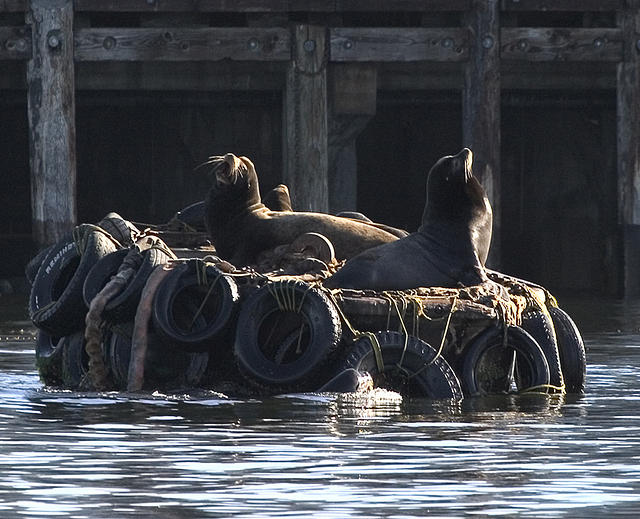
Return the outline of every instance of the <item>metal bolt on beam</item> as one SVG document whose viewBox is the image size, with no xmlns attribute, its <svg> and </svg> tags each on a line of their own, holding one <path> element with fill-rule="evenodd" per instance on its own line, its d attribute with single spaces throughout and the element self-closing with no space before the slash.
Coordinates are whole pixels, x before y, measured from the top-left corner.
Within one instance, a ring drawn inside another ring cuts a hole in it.
<svg viewBox="0 0 640 519">
<path fill-rule="evenodd" d="M 492 36 L 488 35 L 483 38 L 482 43 L 483 48 L 488 49 L 492 48 L 494 44 L 494 40 Z"/>
<path fill-rule="evenodd" d="M 58 34 L 54 33 L 50 33 L 47 38 L 47 45 L 52 49 L 58 48 L 60 46 L 61 42 L 60 38 L 59 38 Z"/>
<path fill-rule="evenodd" d="M 314 52 L 316 48 L 316 44 L 315 40 L 306 40 L 303 44 L 303 48 L 305 52 L 310 53 Z"/>
<path fill-rule="evenodd" d="M 110 50 L 114 48 L 116 44 L 116 41 L 114 37 L 109 36 L 104 38 L 103 42 L 103 46 L 106 50 Z"/>
</svg>

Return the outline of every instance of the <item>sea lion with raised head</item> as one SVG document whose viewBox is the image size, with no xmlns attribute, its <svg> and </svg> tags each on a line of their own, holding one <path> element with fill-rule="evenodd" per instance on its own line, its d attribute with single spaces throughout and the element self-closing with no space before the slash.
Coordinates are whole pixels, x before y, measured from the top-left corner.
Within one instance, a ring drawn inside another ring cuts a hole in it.
<svg viewBox="0 0 640 519">
<path fill-rule="evenodd" d="M 372 248 L 347 261 L 343 267 L 323 282 L 325 287 L 382 290 L 402 290 L 420 287 L 455 287 L 476 285 L 488 279 L 478 255 L 489 253 L 486 233 L 487 223 L 491 221 L 491 208 L 484 189 L 472 173 L 472 152 L 466 148 L 454 156 L 446 156 L 437 161 L 429 173 L 427 183 L 427 198 L 419 230 L 402 239 Z"/>
<path fill-rule="evenodd" d="M 249 159 L 230 154 L 212 157 L 205 163 L 211 167 L 212 184 L 205 200 L 205 222 L 210 236 L 220 257 L 239 267 L 254 264 L 259 253 L 279 245 L 292 243 L 298 236 L 310 232 L 320 233 L 332 241 L 337 259 L 348 259 L 369 248 L 397 240 L 397 237 L 385 231 L 364 223 L 321 213 L 278 211 L 271 211 L 261 202 L 258 180 L 254 165 Z"/>
</svg>

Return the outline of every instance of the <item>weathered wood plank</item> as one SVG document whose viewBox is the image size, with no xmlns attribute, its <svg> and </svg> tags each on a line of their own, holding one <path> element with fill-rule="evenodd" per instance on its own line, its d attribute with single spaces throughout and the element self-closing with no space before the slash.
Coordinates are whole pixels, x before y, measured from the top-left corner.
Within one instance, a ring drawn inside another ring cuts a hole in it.
<svg viewBox="0 0 640 519">
<path fill-rule="evenodd" d="M 464 61 L 468 56 L 468 35 L 466 30 L 459 28 L 331 28 L 330 33 L 331 61 L 392 61 L 399 62 L 420 61 Z"/>
<path fill-rule="evenodd" d="M 32 47 L 30 27 L 26 26 L 20 27 L 0 27 L 0 60 L 25 60 L 31 58 L 31 47 Z"/>
<path fill-rule="evenodd" d="M 502 9 L 508 11 L 574 11 L 578 12 L 585 11 L 611 11 L 624 8 L 624 0 L 503 0 Z"/>
<path fill-rule="evenodd" d="M 377 111 L 377 70 L 375 64 L 345 63 L 338 63 L 330 65 L 329 74 L 329 104 L 330 108 L 328 141 L 329 173 L 329 210 L 333 214 L 343 211 L 354 211 L 357 206 L 357 162 L 356 139 Z"/>
<path fill-rule="evenodd" d="M 571 28 L 502 28 L 501 33 L 501 58 L 506 60 L 543 61 L 607 61 L 616 62 L 622 60 L 623 46 L 623 39 L 621 29 L 613 28 L 577 29 Z"/>
<path fill-rule="evenodd" d="M 328 212 L 328 141 L 326 28 L 317 26 L 299 25 L 294 27 L 293 58 L 288 68 L 284 98 L 284 144 L 285 166 L 284 181 L 291 190 L 294 208 L 299 210 Z"/>
<path fill-rule="evenodd" d="M 95 29 L 79 29 L 75 38 L 75 60 L 80 61 L 213 61 L 225 59 L 259 61 L 288 61 L 291 55 L 289 30 L 281 28 L 202 28 L 198 29 L 172 28 L 97 28 Z"/>
<path fill-rule="evenodd" d="M 500 155 L 501 137 L 500 133 L 501 117 L 501 94 L 499 0 L 485 0 L 476 3 L 474 9 L 468 13 L 468 21 L 469 31 L 473 38 L 469 43 L 469 60 L 466 65 L 463 95 L 463 144 L 471 149 L 474 155 L 473 171 L 485 188 L 493 209 L 493 237 L 488 263 L 494 268 L 498 268 L 500 263 L 500 206 Z"/>
<path fill-rule="evenodd" d="M 440 11 L 463 11 L 469 9 L 471 5 L 471 0 L 336 0 L 336 11 L 383 11 L 387 12 L 396 11 L 413 11 L 417 12 Z"/>
<path fill-rule="evenodd" d="M 623 263 L 622 288 L 624 296 L 640 296 L 640 273 L 638 267 L 640 260 L 640 84 L 640 58 L 635 44 L 640 26 L 640 8 L 637 1 L 630 3 L 629 7 L 619 15 L 619 24 L 625 40 L 624 59 L 618 64 L 617 75 L 617 158 L 618 180 L 618 209 L 621 237 Z"/>
<path fill-rule="evenodd" d="M 337 12 L 342 11 L 413 11 L 417 12 L 440 11 L 464 11 L 471 7 L 472 0 L 233 0 L 143 0 L 75 0 L 75 11 L 116 12 L 180 12 L 184 11 L 201 12 L 266 12 L 309 11 Z M 624 0 L 503 0 L 502 9 L 506 11 L 611 11 L 624 8 Z M 27 0 L 0 0 L 0 12 L 18 12 L 27 10 Z"/>
<path fill-rule="evenodd" d="M 75 0 L 75 11 L 116 12 L 180 12 L 184 11 L 201 12 L 289 12 L 311 11 L 320 12 L 361 11 L 414 11 L 418 12 L 431 11 L 462 11 L 470 8 L 471 0 L 232 0 Z M 24 11 L 26 7 L 26 0 L 0 0 L 0 11 Z"/>
<path fill-rule="evenodd" d="M 28 115 L 30 134 L 30 153 L 32 220 L 33 237 L 37 245 L 42 246 L 56 241 L 72 228 L 76 221 L 76 159 L 75 136 L 75 101 L 73 47 L 73 0 L 31 0 L 27 21 L 31 23 L 33 44 L 32 57 L 27 64 L 28 102 Z"/>
<path fill-rule="evenodd" d="M 286 11 L 288 0 L 161 0 L 75 0 L 75 7 L 76 11 L 115 12 L 181 12 L 186 11 L 209 12 L 225 12 Z"/>
</svg>

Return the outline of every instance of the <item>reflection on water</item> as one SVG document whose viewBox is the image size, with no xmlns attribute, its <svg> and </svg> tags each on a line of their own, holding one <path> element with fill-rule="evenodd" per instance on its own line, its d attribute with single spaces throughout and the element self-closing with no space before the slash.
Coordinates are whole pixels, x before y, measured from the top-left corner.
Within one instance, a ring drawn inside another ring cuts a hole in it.
<svg viewBox="0 0 640 519">
<path fill-rule="evenodd" d="M 405 401 L 386 391 L 365 399 L 352 396 L 294 395 L 258 400 L 238 401 L 204 390 L 186 395 L 136 394 L 84 394 L 43 390 L 33 366 L 34 329 L 13 314 L 0 325 L 0 504 L 0 517 L 254 517 L 429 517 L 496 516 L 551 517 L 636 517 L 640 510 L 640 303 L 573 301 L 563 303 L 584 331 L 589 364 L 586 397 L 529 395 L 468 399 L 457 405 L 420 401 Z"/>
</svg>

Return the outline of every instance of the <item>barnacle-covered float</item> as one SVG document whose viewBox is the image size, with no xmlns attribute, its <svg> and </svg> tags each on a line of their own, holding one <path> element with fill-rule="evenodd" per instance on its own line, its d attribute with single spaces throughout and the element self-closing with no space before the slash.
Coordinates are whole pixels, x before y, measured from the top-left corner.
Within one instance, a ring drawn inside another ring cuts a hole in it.
<svg viewBox="0 0 640 519">
<path fill-rule="evenodd" d="M 38 331 L 35 362 L 45 385 L 74 390 L 176 390 L 191 387 L 206 388 L 237 396 L 316 391 L 362 391 L 381 386 L 406 396 L 454 399 L 470 396 L 521 391 L 583 392 L 585 381 L 585 350 L 577 327 L 548 291 L 538 285 L 488 270 L 488 282 L 464 288 L 426 288 L 382 292 L 325 288 L 321 281 L 340 267 L 327 238 L 311 232 L 265 253 L 253 267 L 238 268 L 217 257 L 201 224 L 201 202 L 176 214 L 166 225 L 135 225 L 112 212 L 95 225 L 84 224 L 34 258 L 25 270 L 32 285 L 28 311 Z"/>
</svg>

